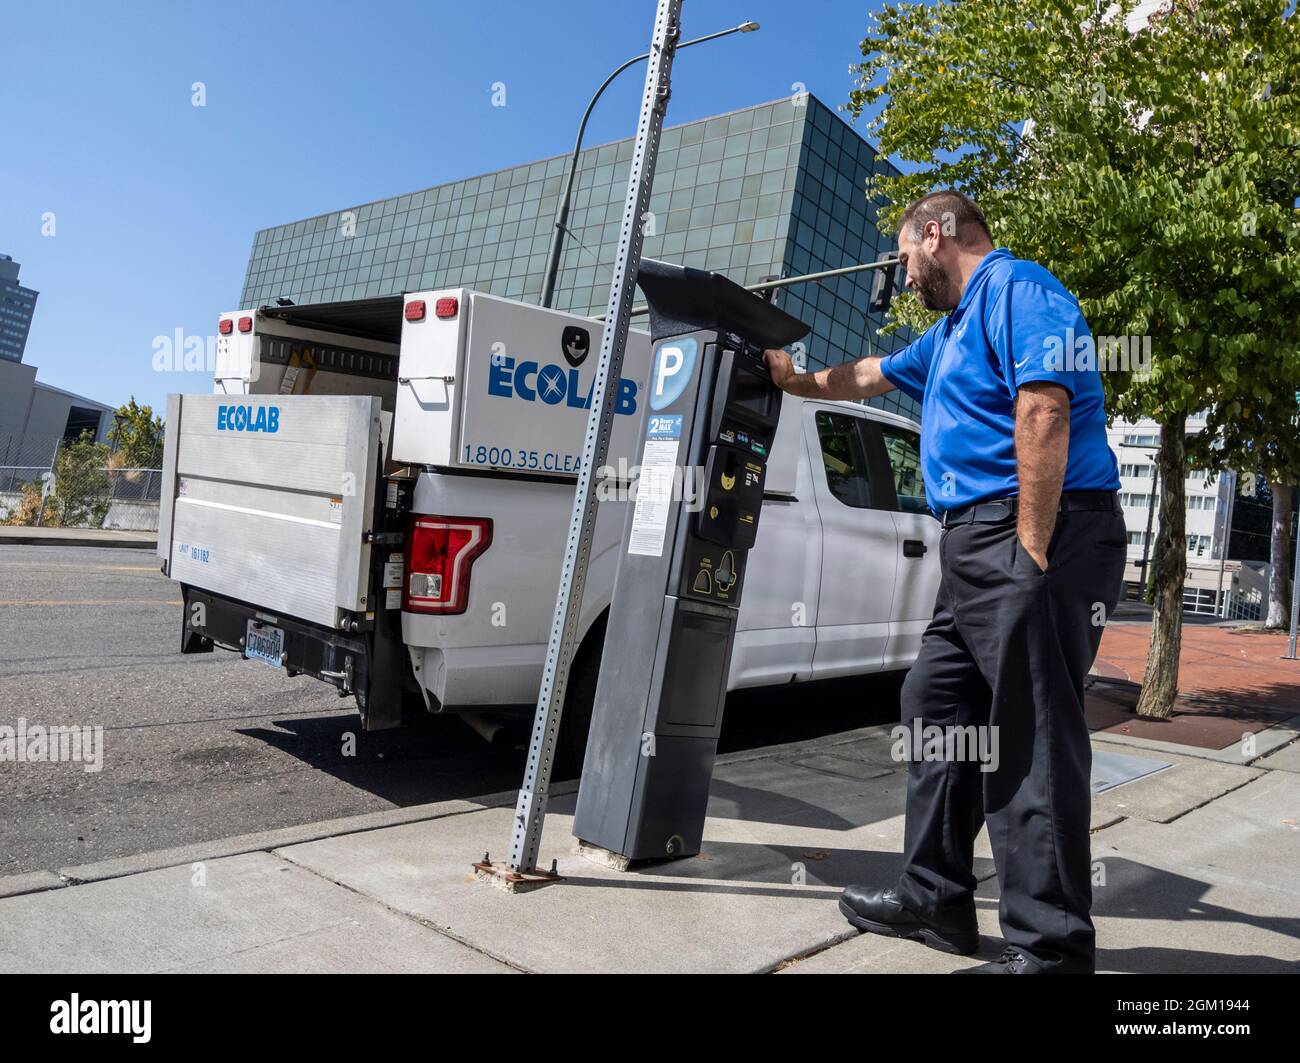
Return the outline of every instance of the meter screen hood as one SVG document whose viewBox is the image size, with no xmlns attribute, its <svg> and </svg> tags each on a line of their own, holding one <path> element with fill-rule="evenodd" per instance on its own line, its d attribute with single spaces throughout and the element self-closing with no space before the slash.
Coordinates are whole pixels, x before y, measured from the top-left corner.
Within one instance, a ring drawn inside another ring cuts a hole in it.
<svg viewBox="0 0 1300 1063">
<path fill-rule="evenodd" d="M 652 340 L 704 330 L 732 333 L 754 345 L 764 348 L 781 348 L 796 341 L 809 332 L 809 326 L 720 274 L 650 259 L 642 259 L 638 274 L 638 285 L 646 297 L 650 312 Z"/>
</svg>

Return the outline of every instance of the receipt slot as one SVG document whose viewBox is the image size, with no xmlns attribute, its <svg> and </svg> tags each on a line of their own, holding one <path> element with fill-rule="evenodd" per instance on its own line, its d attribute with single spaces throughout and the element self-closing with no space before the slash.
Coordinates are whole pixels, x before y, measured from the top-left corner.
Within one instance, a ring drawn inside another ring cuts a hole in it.
<svg viewBox="0 0 1300 1063">
<path fill-rule="evenodd" d="M 653 353 L 635 499 L 628 509 L 575 816 L 574 833 L 582 844 L 630 860 L 691 856 L 699 852 L 749 549 L 754 545 L 761 513 L 765 472 L 781 408 L 781 392 L 772 382 L 761 352 L 793 343 L 809 331 L 806 325 L 720 275 L 644 259 L 637 280 L 649 306 Z"/>
</svg>

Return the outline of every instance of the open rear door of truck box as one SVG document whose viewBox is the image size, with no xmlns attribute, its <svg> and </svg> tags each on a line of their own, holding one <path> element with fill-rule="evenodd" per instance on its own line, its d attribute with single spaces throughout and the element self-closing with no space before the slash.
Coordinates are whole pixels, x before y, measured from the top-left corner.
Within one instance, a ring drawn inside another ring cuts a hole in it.
<svg viewBox="0 0 1300 1063">
<path fill-rule="evenodd" d="M 375 395 L 169 395 L 166 446 L 158 551 L 175 580 L 276 613 L 335 628 L 345 614 L 366 614 L 376 608 L 370 596 L 370 545 L 381 444 L 381 398 Z"/>
</svg>

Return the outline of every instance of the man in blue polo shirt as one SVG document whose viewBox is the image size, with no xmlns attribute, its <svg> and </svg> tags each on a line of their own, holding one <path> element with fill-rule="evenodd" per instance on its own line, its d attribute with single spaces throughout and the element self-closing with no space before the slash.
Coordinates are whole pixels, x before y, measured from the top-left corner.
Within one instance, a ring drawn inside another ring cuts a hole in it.
<svg viewBox="0 0 1300 1063">
<path fill-rule="evenodd" d="M 847 887 L 839 908 L 859 930 L 917 939 L 945 951 L 968 954 L 979 946 L 974 903 L 973 845 L 982 819 L 987 826 L 1001 888 L 999 915 L 1006 945 L 1001 958 L 973 969 L 983 973 L 1091 972 L 1095 966 L 1095 937 L 1090 915 L 1090 747 L 1082 687 L 1121 587 L 1127 533 L 1117 500 L 1118 468 L 1106 440 L 1102 387 L 1089 328 L 1074 297 L 1045 269 L 995 246 L 976 203 L 957 192 L 936 192 L 910 204 L 901 218 L 898 244 L 909 287 L 928 309 L 949 312 L 910 346 L 882 359 L 866 358 L 815 373 L 796 373 L 784 351 L 766 352 L 774 382 L 794 395 L 859 400 L 899 388 L 922 403 L 922 467 L 930 509 L 944 524 L 940 544 L 941 581 L 934 613 L 902 692 L 902 723 L 956 735 L 968 727 L 997 727 L 999 762 L 993 772 L 957 755 L 966 745 L 950 741 L 947 757 L 909 762 L 903 872 L 892 888 Z"/>
</svg>

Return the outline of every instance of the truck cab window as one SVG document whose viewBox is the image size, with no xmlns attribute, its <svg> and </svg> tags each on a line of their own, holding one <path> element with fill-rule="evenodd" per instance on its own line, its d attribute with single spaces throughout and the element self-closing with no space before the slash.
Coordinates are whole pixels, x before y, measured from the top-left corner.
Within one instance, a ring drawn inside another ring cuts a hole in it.
<svg viewBox="0 0 1300 1063">
<path fill-rule="evenodd" d="M 817 411 L 816 422 L 827 482 L 831 493 L 844 504 L 856 508 L 871 508 L 871 488 L 866 457 L 857 417 L 825 411 Z"/>
<path fill-rule="evenodd" d="M 881 424 L 880 431 L 892 471 L 899 509 L 904 512 L 929 513 L 920 465 L 920 442 L 917 433 L 903 429 Z"/>
</svg>

